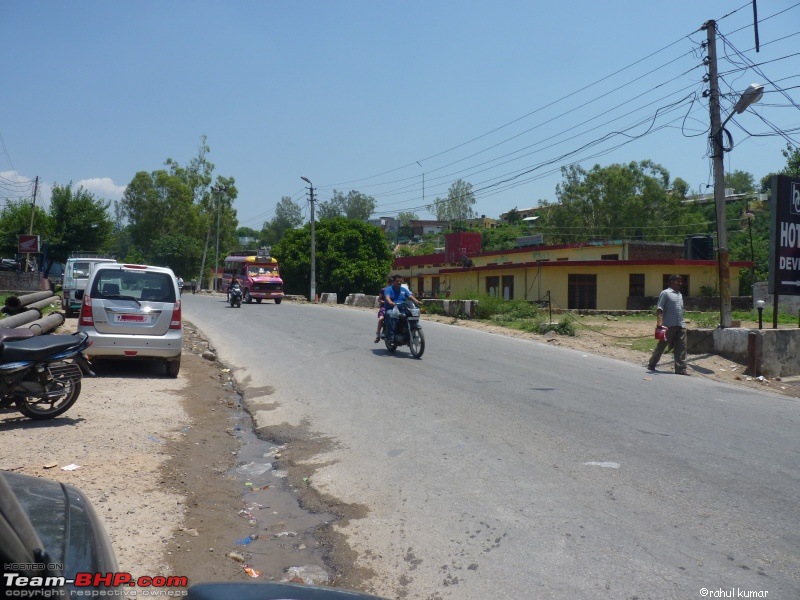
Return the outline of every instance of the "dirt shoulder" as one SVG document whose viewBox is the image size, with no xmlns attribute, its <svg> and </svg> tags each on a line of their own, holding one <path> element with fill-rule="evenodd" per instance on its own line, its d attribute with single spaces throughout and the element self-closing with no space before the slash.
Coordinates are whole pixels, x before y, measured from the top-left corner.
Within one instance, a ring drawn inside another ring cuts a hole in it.
<svg viewBox="0 0 800 600">
<path fill-rule="evenodd" d="M 651 348 L 656 318 L 651 320 L 599 315 L 581 315 L 574 317 L 576 336 L 559 335 L 554 333 L 543 335 L 528 333 L 480 321 L 453 318 L 425 314 L 424 319 L 447 323 L 456 326 L 480 329 L 497 334 L 532 340 L 624 361 L 642 366 L 642 375 L 645 379 L 674 373 L 671 354 L 664 354 L 655 373 L 645 371 L 651 352 L 635 349 L 650 344 Z M 792 397 L 800 397 L 800 377 L 777 378 L 773 379 L 753 377 L 745 373 L 748 365 L 710 354 L 688 354 L 687 363 L 693 375 L 736 385 L 769 390 Z M 757 323 L 743 322 L 742 328 L 757 328 Z M 693 328 L 691 318 L 687 316 L 687 328 Z"/>
</svg>

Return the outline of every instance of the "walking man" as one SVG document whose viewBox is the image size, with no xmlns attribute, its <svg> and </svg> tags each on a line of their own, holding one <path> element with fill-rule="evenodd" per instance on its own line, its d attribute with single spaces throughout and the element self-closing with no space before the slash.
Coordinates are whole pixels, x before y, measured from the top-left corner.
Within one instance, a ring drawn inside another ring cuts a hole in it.
<svg viewBox="0 0 800 600">
<path fill-rule="evenodd" d="M 690 375 L 686 363 L 686 331 L 683 313 L 683 299 L 680 289 L 683 280 L 680 275 L 670 275 L 669 280 L 669 287 L 661 292 L 657 304 L 657 325 L 656 330 L 666 327 L 665 335 L 660 338 L 653 352 L 648 364 L 648 370 L 654 371 L 665 349 L 670 345 L 674 350 L 674 368 L 676 374 L 685 375 Z"/>
</svg>

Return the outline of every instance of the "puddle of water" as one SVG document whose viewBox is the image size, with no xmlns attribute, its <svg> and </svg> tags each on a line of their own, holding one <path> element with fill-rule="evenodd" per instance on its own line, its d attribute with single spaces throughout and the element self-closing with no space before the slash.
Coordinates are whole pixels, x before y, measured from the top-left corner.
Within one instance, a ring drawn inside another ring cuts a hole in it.
<svg viewBox="0 0 800 600">
<path fill-rule="evenodd" d="M 327 570 L 322 557 L 322 549 L 313 535 L 318 527 L 333 520 L 334 516 L 327 513 L 312 513 L 302 510 L 283 473 L 273 468 L 274 455 L 283 448 L 259 439 L 253 430 L 251 417 L 244 408 L 239 393 L 232 392 L 234 406 L 232 410 L 233 432 L 241 443 L 236 459 L 236 465 L 226 474 L 240 482 L 242 490 L 240 516 L 242 520 L 242 528 L 231 533 L 230 541 L 233 551 L 245 557 L 243 568 L 249 567 L 260 573 L 259 579 L 280 580 L 290 567 L 314 565 Z"/>
</svg>

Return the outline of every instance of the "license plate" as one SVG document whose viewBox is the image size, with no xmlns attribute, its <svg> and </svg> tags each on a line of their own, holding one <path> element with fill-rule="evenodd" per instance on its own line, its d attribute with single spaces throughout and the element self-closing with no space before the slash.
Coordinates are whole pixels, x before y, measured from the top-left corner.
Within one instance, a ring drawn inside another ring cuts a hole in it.
<svg viewBox="0 0 800 600">
<path fill-rule="evenodd" d="M 152 315 L 123 314 L 116 314 L 114 317 L 114 323 L 126 323 L 147 324 L 151 323 L 152 319 Z"/>
</svg>

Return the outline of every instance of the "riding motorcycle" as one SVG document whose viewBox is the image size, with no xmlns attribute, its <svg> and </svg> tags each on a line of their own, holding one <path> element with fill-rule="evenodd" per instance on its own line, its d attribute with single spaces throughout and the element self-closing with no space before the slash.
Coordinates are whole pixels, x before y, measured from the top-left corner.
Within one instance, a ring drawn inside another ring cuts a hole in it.
<svg viewBox="0 0 800 600">
<path fill-rule="evenodd" d="M 79 398 L 82 374 L 94 376 L 89 363 L 82 353 L 93 343 L 85 333 L 30 337 L 33 332 L 6 328 L 0 330 L 0 409 L 14 405 L 23 415 L 36 420 L 51 419 L 67 411 Z"/>
<path fill-rule="evenodd" d="M 241 308 L 243 296 L 242 288 L 239 284 L 235 284 L 230 287 L 228 294 L 229 303 L 232 308 Z"/>
<path fill-rule="evenodd" d="M 409 300 L 405 304 L 397 305 L 386 313 L 383 329 L 386 347 L 389 352 L 394 352 L 398 346 L 407 345 L 415 358 L 421 358 L 425 348 L 425 339 L 420 322 L 420 309 Z M 394 318 L 396 322 L 393 339 L 390 339 L 388 332 L 388 318 Z"/>
</svg>

